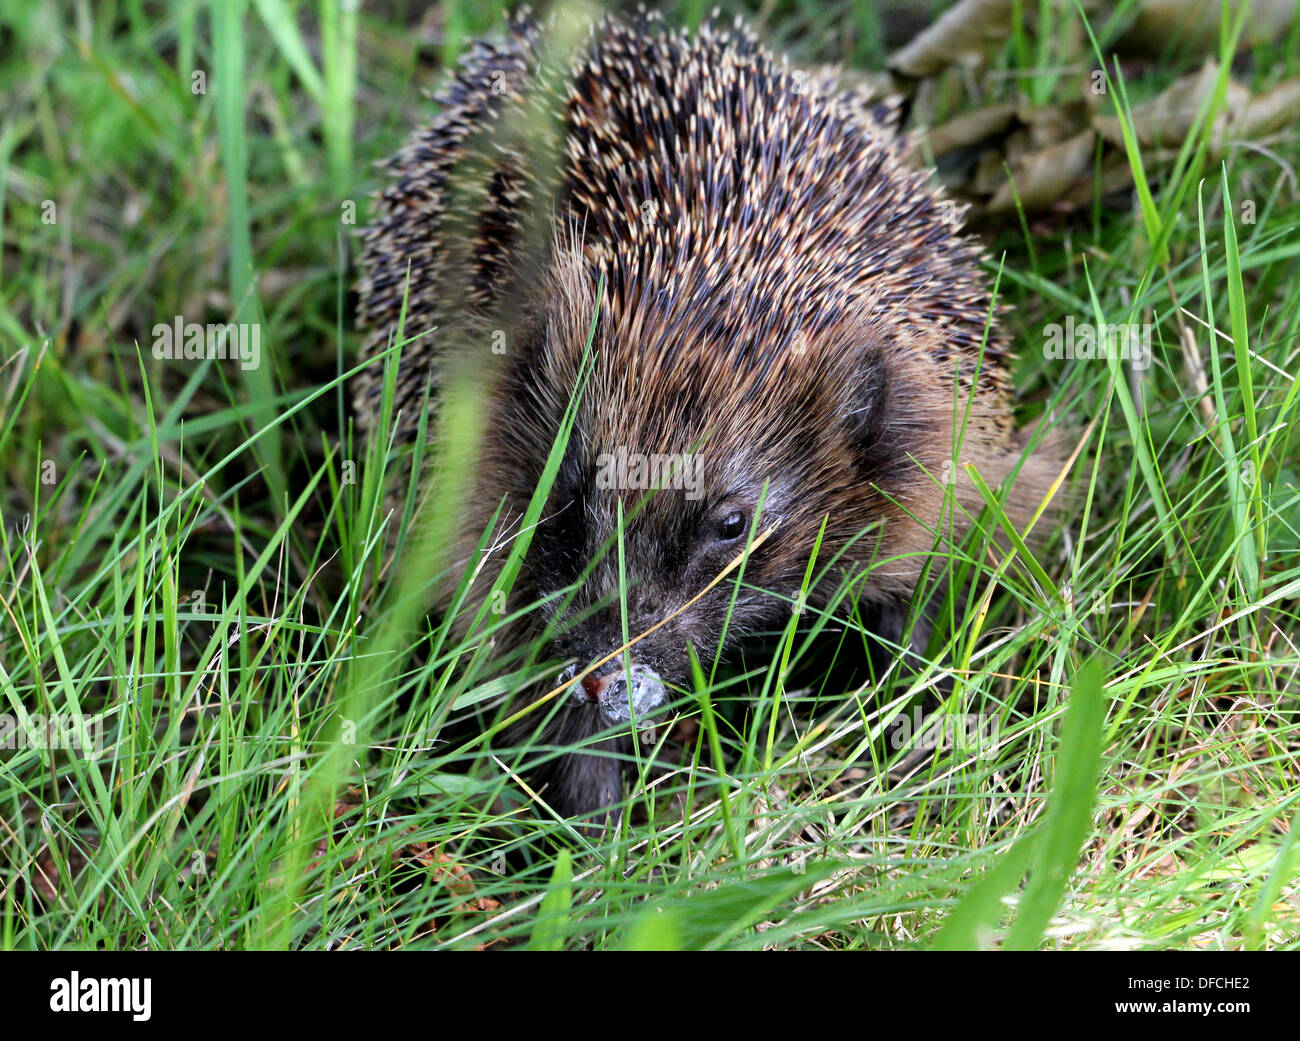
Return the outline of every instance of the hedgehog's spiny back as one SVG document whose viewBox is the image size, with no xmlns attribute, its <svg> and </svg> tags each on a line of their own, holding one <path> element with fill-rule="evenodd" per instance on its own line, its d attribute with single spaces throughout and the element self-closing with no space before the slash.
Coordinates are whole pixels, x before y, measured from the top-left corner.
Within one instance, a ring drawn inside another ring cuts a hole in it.
<svg viewBox="0 0 1300 1041">
<path fill-rule="evenodd" d="M 529 81 L 535 68 L 532 21 L 525 16 L 510 23 L 508 36 L 501 42 L 474 41 L 450 82 L 433 96 L 438 112 L 433 121 L 415 133 L 384 166 L 394 181 L 377 198 L 374 221 L 365 231 L 358 309 L 359 325 L 368 330 L 362 356 L 383 351 L 395 335 L 405 305 L 402 360 L 393 408 L 402 412 L 398 425 L 399 438 L 408 439 L 415 431 L 425 390 L 437 384 L 437 334 L 428 331 L 444 326 L 457 308 L 489 305 L 491 288 L 482 272 L 500 269 L 503 249 L 517 225 L 518 196 L 501 177 L 470 179 L 459 175 L 468 156 L 477 156 L 484 136 L 497 121 L 510 96 L 497 85 Z M 452 198 L 474 204 L 481 228 L 490 230 L 459 247 L 469 254 L 468 284 L 478 293 L 475 299 L 455 298 L 448 291 L 458 250 L 448 238 L 447 207 Z M 359 421 L 365 426 L 378 409 L 383 371 L 373 364 L 355 380 L 354 400 Z"/>
<path fill-rule="evenodd" d="M 905 168 L 880 110 L 778 64 L 746 33 L 707 26 L 695 37 L 669 32 L 652 16 L 628 26 L 609 18 L 596 28 L 568 84 L 564 174 L 558 214 L 581 239 L 590 277 L 607 280 L 602 312 L 606 342 L 633 352 L 640 372 L 676 365 L 684 353 L 704 343 L 742 369 L 770 368 L 774 355 L 843 321 L 852 311 L 870 307 L 898 325 L 900 350 L 911 349 L 904 333 L 919 324 L 943 331 L 925 347 L 968 387 L 978 368 L 982 394 L 1005 398 L 1002 347 L 992 338 L 981 354 L 989 303 L 975 248 L 957 233 L 958 212 L 935 195 L 924 175 Z M 475 45 L 453 84 L 439 95 L 440 115 L 389 164 L 399 179 L 380 197 L 378 221 L 366 237 L 360 316 L 371 329 L 367 350 L 383 348 L 400 311 L 408 261 L 411 286 L 405 328 L 407 338 L 491 306 L 508 270 L 531 178 L 515 151 L 501 156 L 491 134 L 502 113 L 533 89 L 540 47 L 537 26 L 526 15 L 514 21 L 503 44 Z M 425 384 L 436 381 L 436 333 L 406 345 L 399 382 L 402 433 L 413 433 Z M 359 412 L 373 409 L 380 373 L 374 371 L 358 388 Z M 471 206 L 476 219 L 450 224 L 444 211 L 454 191 L 458 206 Z M 486 180 L 466 156 L 485 157 L 497 173 Z M 467 266 L 468 291 L 453 290 L 454 275 Z M 467 164 L 475 174 L 468 184 L 457 176 Z"/>
</svg>

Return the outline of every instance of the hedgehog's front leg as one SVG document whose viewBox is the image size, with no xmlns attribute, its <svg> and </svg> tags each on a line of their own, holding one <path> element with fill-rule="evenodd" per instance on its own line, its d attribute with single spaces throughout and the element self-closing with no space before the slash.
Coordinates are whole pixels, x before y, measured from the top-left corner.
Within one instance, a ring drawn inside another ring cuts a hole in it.
<svg viewBox="0 0 1300 1041">
<path fill-rule="evenodd" d="M 597 824 L 616 822 L 620 813 L 614 808 L 622 799 L 624 778 L 630 761 L 631 739 L 626 735 L 615 735 L 594 742 L 592 738 L 610 728 L 597 706 L 565 705 L 556 712 L 539 735 L 530 732 L 527 737 L 548 749 L 567 748 L 576 750 L 560 755 L 549 752 L 550 757 L 528 770 L 530 781 L 536 785 L 541 798 L 561 817 L 589 820 Z"/>
</svg>

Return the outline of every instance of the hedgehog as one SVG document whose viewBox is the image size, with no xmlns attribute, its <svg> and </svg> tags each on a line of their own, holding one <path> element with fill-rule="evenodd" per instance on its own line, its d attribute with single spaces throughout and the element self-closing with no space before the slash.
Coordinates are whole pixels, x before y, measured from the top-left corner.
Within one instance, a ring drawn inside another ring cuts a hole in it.
<svg viewBox="0 0 1300 1041">
<path fill-rule="evenodd" d="M 840 86 L 833 71 L 805 72 L 767 50 L 740 20 L 675 31 L 644 10 L 628 19 L 604 15 L 556 59 L 556 31 L 527 12 L 509 17 L 503 39 L 475 41 L 436 100 L 437 114 L 392 158 L 364 244 L 358 310 L 370 357 L 387 350 L 401 322 L 404 343 L 395 380 L 396 437 L 416 438 L 423 408 L 436 408 L 453 354 L 475 351 L 489 402 L 458 560 L 476 570 L 470 603 L 490 595 L 562 427 L 568 431 L 560 464 L 512 587 L 497 650 L 544 642 L 565 693 L 520 690 L 509 740 L 550 751 L 530 764 L 538 796 L 565 817 L 601 818 L 623 799 L 637 727 L 691 681 L 691 659 L 718 660 L 749 635 L 781 629 L 794 609 L 840 609 L 845 586 L 879 641 L 899 655 L 924 652 L 933 612 L 911 607 L 917 596 L 935 602 L 926 564 L 937 548 L 964 537 L 983 505 L 965 464 L 1000 491 L 1007 516 L 1022 530 L 1050 498 L 1059 460 L 1014 426 L 1008 349 L 978 243 L 962 233 L 962 211 L 905 159 L 896 103 Z M 385 374 L 374 364 L 355 379 L 354 407 L 363 428 L 379 409 Z M 815 545 L 826 567 L 810 588 L 804 577 Z M 494 329 L 508 346 L 496 365 L 487 356 Z M 554 132 L 530 138 L 519 130 L 546 124 Z"/>
</svg>

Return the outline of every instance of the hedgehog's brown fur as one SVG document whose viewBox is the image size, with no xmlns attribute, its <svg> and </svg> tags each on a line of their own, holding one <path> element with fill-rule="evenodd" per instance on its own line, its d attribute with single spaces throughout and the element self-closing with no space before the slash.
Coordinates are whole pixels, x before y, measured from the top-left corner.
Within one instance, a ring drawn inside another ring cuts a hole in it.
<svg viewBox="0 0 1300 1041">
<path fill-rule="evenodd" d="M 519 243 L 527 198 L 537 202 L 539 172 L 492 133 L 506 114 L 539 96 L 540 30 L 522 15 L 502 43 L 477 43 L 439 100 L 440 113 L 390 164 L 397 182 L 383 193 L 366 244 L 360 309 L 372 352 L 390 342 L 410 270 L 405 351 L 398 379 L 399 434 L 412 435 L 426 390 L 439 380 L 438 328 L 491 315 L 508 293 L 520 319 L 494 387 L 476 494 L 466 511 L 466 538 L 477 540 L 504 498 L 502 531 L 523 514 L 579 377 L 602 281 L 594 364 L 558 478 L 510 600 L 513 610 L 585 579 L 562 619 L 550 604 L 556 656 L 584 667 L 622 644 L 617 556 L 596 559 L 616 529 L 623 504 L 628 627 L 633 636 L 669 615 L 702 589 L 745 543 L 719 541 L 718 518 L 739 509 L 749 518 L 767 481 L 759 528 L 777 528 L 746 564 L 745 586 L 735 601 L 727 639 L 778 624 L 799 584 L 824 517 L 828 519 L 819 559 L 870 572 L 859 598 L 893 640 L 943 518 L 951 460 L 973 463 L 992 487 L 1020 469 L 1005 503 L 1021 527 L 1046 494 L 1058 464 L 1042 453 L 1025 460 L 1012 424 L 1003 340 L 989 324 L 990 294 L 977 247 L 959 233 L 959 212 L 903 161 L 888 122 L 894 110 L 788 69 L 744 31 L 710 24 L 693 37 L 668 31 L 652 16 L 597 25 L 563 87 L 564 158 L 550 208 L 552 247 L 536 278 L 522 274 Z M 636 511 L 642 491 L 601 491 L 593 483 L 596 455 L 621 448 L 644 453 L 702 453 L 706 495 L 694 503 L 678 491 L 659 492 Z M 727 581 L 632 650 L 633 657 L 675 683 L 685 680 L 688 640 L 703 660 L 714 655 L 734 585 Z M 544 797 L 563 812 L 587 812 L 617 800 L 622 772 L 616 757 L 571 754 L 546 767 Z M 583 742 L 605 728 L 592 708 L 565 704 L 548 725 L 556 742 Z M 960 536 L 982 501 L 959 469 L 950 519 Z M 374 410 L 382 379 L 377 372 L 360 379 L 355 402 L 363 419 Z M 616 753 L 625 737 L 591 746 Z M 479 581 L 485 590 L 495 571 L 492 558 Z M 836 582 L 811 594 L 825 600 Z"/>
</svg>

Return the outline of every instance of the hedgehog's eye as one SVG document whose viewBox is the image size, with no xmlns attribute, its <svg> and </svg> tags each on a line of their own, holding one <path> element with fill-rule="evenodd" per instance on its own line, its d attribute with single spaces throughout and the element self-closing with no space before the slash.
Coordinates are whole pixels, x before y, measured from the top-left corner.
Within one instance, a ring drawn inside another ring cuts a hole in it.
<svg viewBox="0 0 1300 1041">
<path fill-rule="evenodd" d="M 723 541 L 731 541 L 737 539 L 745 533 L 747 525 L 747 516 L 741 511 L 737 510 L 731 512 L 722 519 L 717 528 L 717 538 Z"/>
</svg>

